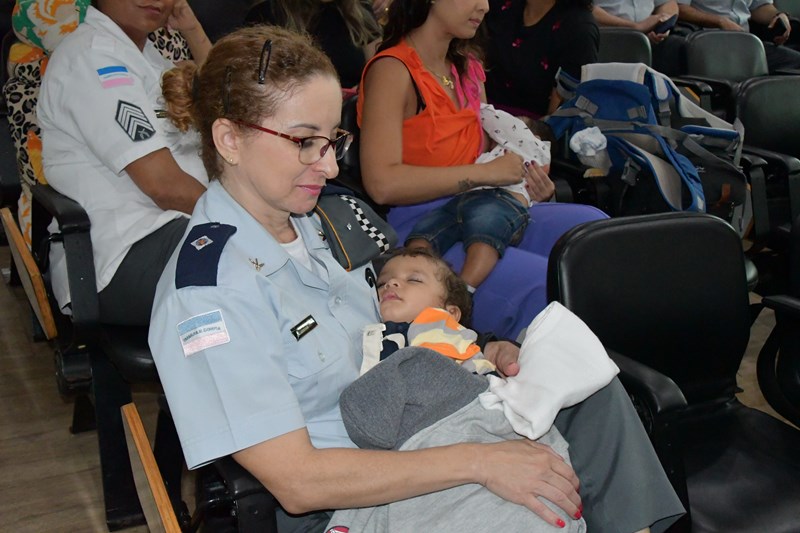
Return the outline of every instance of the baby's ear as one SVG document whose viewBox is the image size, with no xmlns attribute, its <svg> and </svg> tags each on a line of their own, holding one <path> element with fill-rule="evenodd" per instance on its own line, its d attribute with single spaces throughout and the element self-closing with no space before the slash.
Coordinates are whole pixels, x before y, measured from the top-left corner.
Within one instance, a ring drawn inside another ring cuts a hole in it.
<svg viewBox="0 0 800 533">
<path fill-rule="evenodd" d="M 451 304 L 445 307 L 446 311 L 453 316 L 456 321 L 459 323 L 462 315 L 461 310 L 458 306 Z"/>
</svg>

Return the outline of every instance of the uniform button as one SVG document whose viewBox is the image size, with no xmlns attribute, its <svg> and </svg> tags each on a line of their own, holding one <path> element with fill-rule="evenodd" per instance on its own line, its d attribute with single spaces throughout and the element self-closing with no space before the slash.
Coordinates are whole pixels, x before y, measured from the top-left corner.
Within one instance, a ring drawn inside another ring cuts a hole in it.
<svg viewBox="0 0 800 533">
<path fill-rule="evenodd" d="M 325 354 L 321 352 L 318 352 L 318 356 L 321 361 L 324 362 L 325 362 L 326 358 Z"/>
<path fill-rule="evenodd" d="M 341 304 L 342 299 L 340 298 L 342 297 L 336 297 L 334 300 L 335 304 L 337 305 Z"/>
</svg>

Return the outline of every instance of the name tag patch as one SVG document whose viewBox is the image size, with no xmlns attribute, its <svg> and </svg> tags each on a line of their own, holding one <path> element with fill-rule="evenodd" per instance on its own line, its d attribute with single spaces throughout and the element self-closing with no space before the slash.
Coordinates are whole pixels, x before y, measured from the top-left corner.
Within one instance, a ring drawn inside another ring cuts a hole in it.
<svg viewBox="0 0 800 533">
<path fill-rule="evenodd" d="M 217 310 L 195 316 L 182 322 L 177 325 L 177 329 L 184 354 L 187 357 L 202 350 L 230 342 L 228 331 L 222 316 L 221 310 Z"/>
</svg>

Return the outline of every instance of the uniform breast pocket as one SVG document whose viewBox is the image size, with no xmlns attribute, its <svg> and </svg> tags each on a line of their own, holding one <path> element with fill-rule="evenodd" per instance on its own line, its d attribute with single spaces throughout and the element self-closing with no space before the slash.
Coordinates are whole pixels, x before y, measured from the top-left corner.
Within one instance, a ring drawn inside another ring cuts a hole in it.
<svg viewBox="0 0 800 533">
<path fill-rule="evenodd" d="M 342 354 L 341 345 L 333 340 L 325 343 L 321 342 L 322 336 L 314 335 L 322 332 L 314 331 L 299 340 L 292 339 L 284 344 L 287 356 L 287 371 L 289 375 L 289 383 L 298 399 L 306 418 L 311 418 L 331 410 L 339 400 L 343 381 L 348 374 L 345 364 L 345 358 Z"/>
</svg>

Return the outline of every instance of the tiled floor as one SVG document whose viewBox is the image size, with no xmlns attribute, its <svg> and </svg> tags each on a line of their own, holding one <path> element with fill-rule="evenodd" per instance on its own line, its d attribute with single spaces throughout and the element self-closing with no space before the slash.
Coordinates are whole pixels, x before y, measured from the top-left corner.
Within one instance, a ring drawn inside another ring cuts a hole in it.
<svg viewBox="0 0 800 533">
<path fill-rule="evenodd" d="M 72 404 L 61 399 L 55 386 L 52 349 L 46 342 L 32 342 L 32 321 L 23 290 L 0 282 L 0 428 L 0 469 L 0 531 L 29 532 L 105 532 L 96 437 L 94 432 L 75 435 L 69 433 Z M 757 387 L 754 374 L 755 355 L 775 320 L 765 312 L 753 329 L 750 348 L 741 366 L 739 382 L 744 391 L 740 396 L 744 403 L 769 411 Z M 140 391 L 135 396 L 150 436 L 154 433 L 154 407 L 155 396 L 152 392 Z M 8 247 L 0 247 L 0 267 L 9 266 Z M 144 527 L 127 531 L 147 531 Z"/>
</svg>

